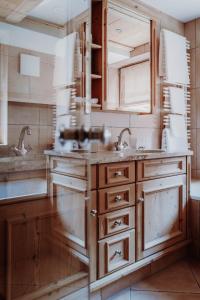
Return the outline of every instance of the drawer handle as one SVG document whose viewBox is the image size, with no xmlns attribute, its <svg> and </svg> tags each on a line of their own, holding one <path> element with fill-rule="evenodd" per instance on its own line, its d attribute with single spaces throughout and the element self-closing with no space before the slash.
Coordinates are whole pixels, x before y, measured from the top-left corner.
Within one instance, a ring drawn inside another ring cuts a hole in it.
<svg viewBox="0 0 200 300">
<path fill-rule="evenodd" d="M 122 256 L 122 251 L 120 250 L 116 250 L 114 254 L 114 256 L 118 256 L 116 255 L 121 256 Z"/>
<path fill-rule="evenodd" d="M 123 171 L 118 171 L 114 173 L 115 177 L 119 177 L 123 175 L 122 172 Z"/>
<path fill-rule="evenodd" d="M 122 225 L 122 221 L 121 220 L 117 220 L 114 222 L 114 226 L 121 226 Z"/>
<path fill-rule="evenodd" d="M 144 202 L 144 198 L 140 197 L 139 199 L 138 197 L 137 203 L 143 203 Z"/>
<path fill-rule="evenodd" d="M 97 215 L 97 210 L 93 209 L 90 211 L 90 215 L 94 217 Z"/>
<path fill-rule="evenodd" d="M 122 201 L 122 197 L 119 195 L 118 194 L 115 198 L 115 202 L 119 202 Z"/>
</svg>

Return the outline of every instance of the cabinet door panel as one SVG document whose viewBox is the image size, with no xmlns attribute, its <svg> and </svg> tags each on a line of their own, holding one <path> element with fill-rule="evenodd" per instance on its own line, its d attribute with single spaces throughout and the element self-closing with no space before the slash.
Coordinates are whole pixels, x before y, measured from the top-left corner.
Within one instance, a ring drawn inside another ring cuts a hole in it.
<svg viewBox="0 0 200 300">
<path fill-rule="evenodd" d="M 179 175 L 181 176 L 170 177 L 143 182 L 137 184 L 137 201 L 136 205 L 137 217 L 137 259 L 141 259 L 165 248 L 185 238 L 186 236 L 186 175 Z"/>
<path fill-rule="evenodd" d="M 53 210 L 55 211 L 55 215 L 53 223 L 54 234 L 65 243 L 80 252 L 86 255 L 87 253 L 87 238 L 86 234 L 87 216 L 87 197 L 86 182 L 78 179 L 51 173 L 51 199 Z"/>
</svg>

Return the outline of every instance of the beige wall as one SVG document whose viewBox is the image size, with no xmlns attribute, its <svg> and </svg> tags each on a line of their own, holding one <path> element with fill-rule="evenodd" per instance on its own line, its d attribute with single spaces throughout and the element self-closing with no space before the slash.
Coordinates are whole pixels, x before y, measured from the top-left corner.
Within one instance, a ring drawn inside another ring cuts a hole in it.
<svg viewBox="0 0 200 300">
<path fill-rule="evenodd" d="M 158 76 L 157 79 L 157 85 L 156 104 L 153 115 L 143 116 L 139 116 L 131 114 L 113 113 L 93 112 L 91 118 L 92 126 L 100 126 L 104 124 L 110 128 L 113 135 L 112 139 L 115 141 L 117 136 L 122 128 L 126 127 L 130 127 L 133 134 L 129 141 L 133 146 L 135 143 L 135 139 L 137 139 L 137 146 L 155 147 L 156 148 L 160 146 L 161 127 L 160 120 L 160 81 Z M 150 17 L 157 21 L 157 37 L 159 38 L 160 29 L 165 28 L 180 34 L 184 35 L 184 25 L 180 22 L 152 8 L 150 8 L 140 3 L 140 1 L 126 0 L 115 0 L 118 2 L 125 4 L 136 11 L 137 11 Z"/>
<path fill-rule="evenodd" d="M 195 177 L 200 177 L 200 18 L 189 22 L 185 24 L 185 34 L 187 38 L 191 43 L 191 121 L 192 143 L 192 150 L 194 151 L 194 155 L 192 159 L 192 175 Z"/>
</svg>

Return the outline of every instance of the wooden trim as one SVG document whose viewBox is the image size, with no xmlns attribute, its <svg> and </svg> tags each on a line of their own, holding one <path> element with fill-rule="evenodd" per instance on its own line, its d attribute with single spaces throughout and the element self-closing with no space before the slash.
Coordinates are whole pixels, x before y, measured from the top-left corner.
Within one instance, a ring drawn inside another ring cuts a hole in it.
<svg viewBox="0 0 200 300">
<path fill-rule="evenodd" d="M 138 112 L 139 115 L 146 115 L 153 114 L 156 104 L 156 91 L 157 69 L 157 58 L 158 60 L 157 53 L 157 25 L 155 20 L 151 19 L 150 20 L 150 49 L 151 55 L 150 59 L 151 71 L 151 83 L 150 81 L 151 89 L 151 108 L 150 112 Z M 100 110 L 106 112 L 110 112 L 114 111 L 111 109 L 107 109 L 105 103 L 106 105 L 107 93 L 107 19 L 108 5 L 109 1 L 107 0 L 103 0 L 103 10 L 102 17 L 104 29 L 103 32 L 103 39 L 104 41 L 102 47 L 104 47 L 104 50 L 102 54 L 103 64 L 103 70 L 102 74 L 103 78 L 102 84 L 104 95 L 101 102 L 102 106 Z M 134 112 L 117 109 L 116 111 L 121 113 L 134 113 Z M 125 8 L 130 10 L 135 11 L 134 8 L 130 9 L 132 8 L 125 7 Z M 113 5 L 117 5 L 117 3 L 113 3 Z M 120 4 L 123 5 L 123 3 Z M 137 14 L 139 14 L 138 11 Z M 149 17 L 146 18 L 149 19 Z"/>
</svg>

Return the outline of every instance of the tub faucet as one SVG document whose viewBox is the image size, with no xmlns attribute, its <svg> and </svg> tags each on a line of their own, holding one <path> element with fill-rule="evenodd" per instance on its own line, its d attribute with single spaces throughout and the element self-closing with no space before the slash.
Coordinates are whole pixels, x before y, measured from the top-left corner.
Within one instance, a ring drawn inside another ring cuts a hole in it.
<svg viewBox="0 0 200 300">
<path fill-rule="evenodd" d="M 116 143 L 115 142 L 115 147 L 117 151 L 121 151 L 127 148 L 128 147 L 128 143 L 126 141 L 122 142 L 122 138 L 125 131 L 126 133 L 126 130 L 129 134 L 130 136 L 131 134 L 131 132 L 129 128 L 124 128 L 120 133 L 118 137 L 118 139 Z"/>
<path fill-rule="evenodd" d="M 24 126 L 21 131 L 20 133 L 18 145 L 17 146 L 13 146 L 12 149 L 18 157 L 19 156 L 23 156 L 25 155 L 32 150 L 31 146 L 29 144 L 26 148 L 24 144 L 25 134 L 30 135 L 31 135 L 31 128 L 28 126 Z"/>
</svg>

